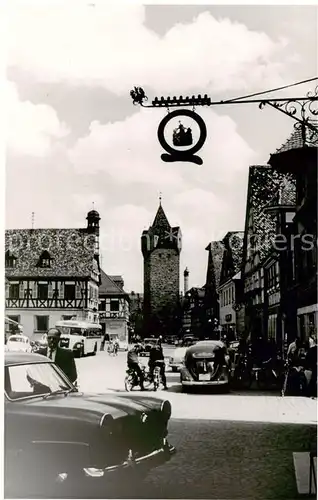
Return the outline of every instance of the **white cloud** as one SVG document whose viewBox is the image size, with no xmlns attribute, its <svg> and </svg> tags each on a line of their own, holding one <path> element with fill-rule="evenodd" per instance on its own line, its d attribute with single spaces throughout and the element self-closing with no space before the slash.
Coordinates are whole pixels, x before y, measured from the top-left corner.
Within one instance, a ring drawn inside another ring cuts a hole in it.
<svg viewBox="0 0 318 500">
<path fill-rule="evenodd" d="M 274 41 L 265 33 L 250 30 L 243 24 L 233 22 L 228 19 L 216 19 L 208 12 L 202 13 L 190 23 L 174 25 L 162 38 L 145 26 L 145 10 L 143 6 L 134 4 L 112 4 L 96 1 L 95 7 L 79 3 L 65 3 L 61 6 L 50 5 L 17 7 L 11 1 L 9 51 L 9 63 L 30 72 L 38 81 L 47 82 L 63 81 L 81 85 L 100 86 L 119 94 L 126 94 L 136 84 L 152 88 L 159 92 L 185 92 L 192 89 L 213 91 L 220 90 L 238 90 L 260 85 L 278 84 L 286 78 L 285 70 L 286 56 L 282 57 L 287 43 L 285 39 Z"/>
<path fill-rule="evenodd" d="M 68 135 L 69 131 L 64 123 L 60 122 L 56 113 L 52 107 L 42 104 L 36 105 L 29 101 L 20 101 L 18 93 L 15 84 L 9 82 L 6 87 L 7 124 L 7 132 L 6 136 L 7 142 L 7 146 L 9 153 L 19 156 L 29 156 L 42 157 L 47 155 L 51 152 L 51 148 L 55 139 L 60 139 Z"/>
</svg>

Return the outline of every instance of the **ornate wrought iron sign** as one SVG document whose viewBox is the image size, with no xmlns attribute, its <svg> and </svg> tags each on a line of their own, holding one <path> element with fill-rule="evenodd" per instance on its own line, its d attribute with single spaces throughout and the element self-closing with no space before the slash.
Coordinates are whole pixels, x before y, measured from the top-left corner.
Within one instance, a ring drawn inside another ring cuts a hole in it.
<svg viewBox="0 0 318 500">
<path fill-rule="evenodd" d="M 135 87 L 130 93 L 134 105 L 140 105 L 144 107 L 157 108 L 168 108 L 168 115 L 161 122 L 158 129 L 158 138 L 161 145 L 169 154 L 161 154 L 162 161 L 172 162 L 177 161 L 186 161 L 195 163 L 201 165 L 203 162 L 201 158 L 194 154 L 202 148 L 207 136 L 207 132 L 205 124 L 202 118 L 194 111 L 194 106 L 210 106 L 223 105 L 246 104 L 257 103 L 261 109 L 267 105 L 287 115 L 296 121 L 295 129 L 301 129 L 303 142 L 304 147 L 318 144 L 318 85 L 314 92 L 310 92 L 304 97 L 298 97 L 278 98 L 274 97 L 265 99 L 249 99 L 252 97 L 262 95 L 273 92 L 273 90 L 256 93 L 248 96 L 221 101 L 213 101 L 206 94 L 202 97 L 201 95 L 189 97 L 172 97 L 162 98 L 155 97 L 151 104 L 144 104 L 148 99 L 144 91 L 141 87 Z M 200 135 L 198 141 L 193 145 L 193 134 L 190 128 L 186 128 L 180 120 L 179 125 L 173 132 L 172 145 L 167 142 L 164 132 L 167 125 L 172 119 L 180 116 L 185 117 L 190 117 L 199 125 Z M 275 91 L 318 80 L 318 77 L 307 80 L 275 89 Z M 169 107 L 186 107 L 191 106 L 193 110 L 191 111 L 183 109 L 174 111 L 170 113 Z M 179 149 L 191 146 L 189 149 Z"/>
<path fill-rule="evenodd" d="M 204 121 L 196 112 L 189 110 L 176 110 L 166 116 L 159 125 L 158 130 L 158 139 L 161 145 L 168 154 L 162 154 L 161 157 L 162 161 L 171 162 L 179 161 L 192 162 L 202 166 L 203 161 L 200 157 L 195 155 L 202 147 L 207 137 L 207 129 Z M 195 121 L 199 127 L 200 133 L 198 140 L 193 145 L 193 138 L 192 129 L 183 125 L 181 121 L 179 121 L 179 126 L 173 130 L 172 139 L 172 147 L 167 141 L 165 135 L 165 131 L 168 124 L 171 120 L 182 116 L 188 117 Z M 179 149 L 191 146 L 189 149 Z"/>
</svg>

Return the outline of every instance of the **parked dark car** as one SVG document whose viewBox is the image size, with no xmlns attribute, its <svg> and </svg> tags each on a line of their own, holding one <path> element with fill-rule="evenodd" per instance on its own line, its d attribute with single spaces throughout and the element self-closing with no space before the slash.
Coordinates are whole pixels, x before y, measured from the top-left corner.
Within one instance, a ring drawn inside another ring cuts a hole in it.
<svg viewBox="0 0 318 500">
<path fill-rule="evenodd" d="M 226 345 L 220 341 L 200 341 L 188 348 L 185 354 L 184 365 L 180 370 L 180 379 L 183 390 L 200 387 L 213 386 L 221 388 L 227 391 L 229 390 L 230 376 L 230 361 Z"/>
<path fill-rule="evenodd" d="M 147 474 L 149 470 L 169 460 L 176 450 L 167 442 L 168 424 L 171 414 L 171 406 L 169 401 L 139 395 L 83 394 L 72 384 L 58 367 L 47 358 L 38 354 L 14 353 L 5 353 L 5 498 L 52 498 L 58 496 L 66 499 L 70 492 L 73 497 L 90 498 L 93 487 L 94 495 L 100 488 L 105 498 L 114 498 L 109 488 L 116 487 L 138 474 L 139 479 Z"/>
</svg>

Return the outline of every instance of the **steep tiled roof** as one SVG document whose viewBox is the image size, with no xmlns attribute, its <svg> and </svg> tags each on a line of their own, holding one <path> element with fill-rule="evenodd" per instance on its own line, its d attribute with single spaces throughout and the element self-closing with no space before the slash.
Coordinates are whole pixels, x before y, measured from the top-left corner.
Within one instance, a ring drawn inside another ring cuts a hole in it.
<svg viewBox="0 0 318 500">
<path fill-rule="evenodd" d="M 259 251 L 260 258 L 263 259 L 272 247 L 272 241 L 276 233 L 276 227 L 277 215 L 274 213 L 268 213 L 265 209 L 273 205 L 287 205 L 294 206 L 296 199 L 296 186 L 294 177 L 290 174 L 284 174 L 274 169 L 269 165 L 250 167 L 248 189 L 246 230 L 248 230 L 248 220 L 252 215 L 253 221 L 253 228 L 249 229 L 251 230 L 255 239 L 255 249 Z"/>
<path fill-rule="evenodd" d="M 127 295 L 124 290 L 117 285 L 113 280 L 111 276 L 107 275 L 101 268 L 101 284 L 99 288 L 99 296 L 108 295 L 112 295 L 116 296 L 121 295 Z"/>
<path fill-rule="evenodd" d="M 162 230 L 168 230 L 170 229 L 170 225 L 163 209 L 161 204 L 160 202 L 154 221 L 152 225 L 152 228 Z"/>
<path fill-rule="evenodd" d="M 125 288 L 124 287 L 124 281 L 122 277 L 122 276 L 117 275 L 113 276 L 114 275 L 109 275 L 110 279 L 121 289 Z"/>
<path fill-rule="evenodd" d="M 6 268 L 6 277 L 90 277 L 93 270 L 98 273 L 98 265 L 94 257 L 94 250 L 95 236 L 87 233 L 86 229 L 80 229 L 16 229 L 6 230 L 5 235 L 5 250 L 11 252 L 16 258 L 16 265 L 12 268 Z M 37 266 L 40 256 L 45 250 L 49 253 L 51 260 L 51 266 L 48 268 L 42 268 Z"/>
<path fill-rule="evenodd" d="M 305 127 L 305 143 L 304 141 L 302 128 L 299 128 L 294 131 L 289 138 L 281 147 L 277 149 L 275 153 L 282 153 L 294 149 L 299 149 L 308 146 L 318 147 L 318 133 L 316 133 L 314 137 L 311 136 L 312 132 L 309 128 Z M 311 122 L 317 126 L 318 122 Z"/>
<path fill-rule="evenodd" d="M 282 205 L 286 207 L 289 206 L 294 207 L 296 203 L 296 179 L 284 177 L 279 185 L 279 186 L 272 198 L 264 205 L 263 209 L 271 206 L 275 206 Z"/>
</svg>

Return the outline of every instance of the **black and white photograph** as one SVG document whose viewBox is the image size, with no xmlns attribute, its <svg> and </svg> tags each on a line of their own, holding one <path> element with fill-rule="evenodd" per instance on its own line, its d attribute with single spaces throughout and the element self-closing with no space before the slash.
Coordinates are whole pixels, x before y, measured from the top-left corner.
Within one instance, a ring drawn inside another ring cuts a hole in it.
<svg viewBox="0 0 318 500">
<path fill-rule="evenodd" d="M 81 1 L 13 0 L 4 6 L 6 64 L 3 91 L 5 112 L 4 243 L 4 358 L 3 490 L 5 499 L 130 499 L 297 500 L 317 498 L 317 336 L 318 314 L 317 283 L 318 9 L 316 2 L 296 5 L 158 2 L 91 0 Z"/>
</svg>

